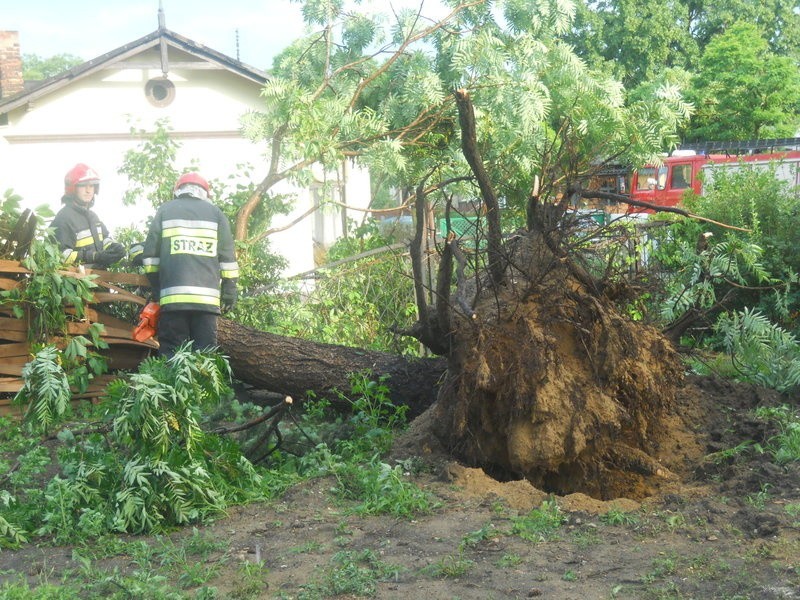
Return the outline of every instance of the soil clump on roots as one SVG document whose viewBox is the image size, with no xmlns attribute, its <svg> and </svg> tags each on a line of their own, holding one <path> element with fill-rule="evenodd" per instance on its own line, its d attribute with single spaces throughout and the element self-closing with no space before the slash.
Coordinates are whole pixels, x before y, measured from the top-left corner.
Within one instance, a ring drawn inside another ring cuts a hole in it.
<svg viewBox="0 0 800 600">
<path fill-rule="evenodd" d="M 669 418 L 684 371 L 670 343 L 657 330 L 624 317 L 580 266 L 554 254 L 541 234 L 522 235 L 512 249 L 504 284 L 498 288 L 486 285 L 478 295 L 474 319 L 454 318 L 453 348 L 446 378 L 435 406 L 429 411 L 434 433 L 452 455 L 470 467 L 480 467 L 498 480 L 525 479 L 541 490 L 562 495 L 579 492 L 600 500 L 625 497 L 640 500 L 676 476 L 659 459 L 660 448 L 670 440 Z"/>
</svg>

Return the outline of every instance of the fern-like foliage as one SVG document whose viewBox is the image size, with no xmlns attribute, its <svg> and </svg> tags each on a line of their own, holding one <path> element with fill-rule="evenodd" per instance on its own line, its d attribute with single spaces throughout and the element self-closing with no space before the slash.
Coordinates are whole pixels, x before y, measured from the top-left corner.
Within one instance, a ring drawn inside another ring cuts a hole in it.
<svg viewBox="0 0 800 600">
<path fill-rule="evenodd" d="M 62 367 L 60 353 L 54 345 L 47 345 L 37 352 L 33 360 L 27 363 L 22 370 L 23 386 L 15 396 L 15 402 L 28 405 L 24 418 L 35 427 L 47 430 L 70 412 L 71 405 L 70 401 L 71 397 L 67 375 Z"/>
<path fill-rule="evenodd" d="M 18 547 L 19 545 L 28 541 L 25 533 L 22 528 L 10 522 L 0 514 L 0 548 L 9 548 Z M 6 508 L 16 503 L 16 499 L 6 490 L 0 490 L 0 507 Z"/>
<path fill-rule="evenodd" d="M 184 346 L 168 361 L 155 357 L 143 363 L 138 373 L 133 375 L 125 383 L 117 382 L 109 386 L 109 396 L 120 409 L 113 423 L 114 434 L 121 443 L 136 450 L 142 455 L 160 460 L 176 448 L 181 448 L 191 459 L 204 436 L 200 424 L 200 409 L 230 394 L 230 368 L 223 358 L 216 354 L 191 352 L 190 347 Z"/>
<path fill-rule="evenodd" d="M 28 542 L 24 532 L 1 516 L 0 517 L 0 547 L 18 547 L 20 544 Z"/>
<path fill-rule="evenodd" d="M 700 253 L 696 253 L 687 243 L 683 243 L 681 265 L 676 277 L 670 283 L 670 292 L 661 309 L 661 317 L 668 322 L 679 317 L 690 308 L 709 309 L 721 298 L 721 293 L 733 286 L 748 287 L 774 282 L 762 263 L 763 250 L 760 246 L 735 238 L 729 238 Z"/>
<path fill-rule="evenodd" d="M 72 277 L 63 275 L 60 271 L 63 267 L 62 256 L 58 244 L 49 237 L 32 243 L 28 255 L 21 261 L 32 273 L 23 284 L 11 290 L 0 292 L 0 298 L 9 302 L 17 318 L 29 317 L 28 338 L 34 342 L 45 342 L 53 336 L 65 334 L 68 317 L 65 306 L 73 307 L 77 318 L 84 318 L 85 308 L 92 300 L 93 289 L 97 287 L 90 277 Z"/>
<path fill-rule="evenodd" d="M 109 402 L 115 411 L 112 423 L 112 437 L 122 452 L 123 461 L 114 475 L 114 484 L 109 491 L 110 527 L 117 531 L 140 532 L 159 530 L 168 525 L 200 521 L 223 510 L 232 501 L 242 499 L 247 491 L 260 488 L 260 476 L 232 442 L 204 432 L 201 427 L 202 410 L 230 396 L 231 368 L 222 356 L 209 352 L 192 352 L 190 346 L 184 346 L 169 360 L 154 357 L 141 364 L 139 371 L 128 379 L 112 382 L 108 389 Z"/>
<path fill-rule="evenodd" d="M 773 407 L 760 407 L 754 412 L 757 417 L 770 421 L 778 427 L 778 433 L 769 439 L 767 447 L 779 464 L 800 461 L 800 415 L 794 407 L 785 404 Z"/>
<path fill-rule="evenodd" d="M 59 543 L 68 543 L 96 537 L 110 532 L 151 533 L 176 525 L 202 521 L 225 510 L 230 504 L 269 495 L 262 475 L 246 460 L 236 442 L 202 431 L 203 410 L 230 397 L 231 371 L 225 358 L 213 352 L 191 352 L 188 346 L 180 349 L 172 359 L 152 358 L 141 363 L 139 371 L 126 379 L 115 380 L 107 387 L 105 400 L 106 424 L 98 424 L 99 432 L 78 437 L 63 429 L 58 437 L 66 445 L 59 450 L 61 472 L 47 483 L 43 490 L 28 490 L 17 480 L 12 481 L 19 502 L 0 503 L 0 545 L 14 545 L 31 536 L 47 536 Z M 60 406 L 54 400 L 60 387 L 30 383 L 28 392 L 35 401 L 36 420 L 50 424 L 67 403 L 70 395 L 63 393 Z M 30 382 L 49 381 L 58 373 L 58 352 L 53 348 L 45 348 L 28 366 Z M 66 378 L 61 371 L 59 382 L 66 389 Z"/>
<path fill-rule="evenodd" d="M 762 313 L 746 308 L 744 311 L 725 314 L 716 322 L 715 329 L 720 337 L 725 350 L 733 358 L 745 380 L 782 391 L 790 391 L 800 387 L 800 345 L 796 337 L 768 320 Z"/>
<path fill-rule="evenodd" d="M 155 460 L 149 457 L 133 457 L 124 465 L 120 487 L 113 499 L 113 528 L 118 531 L 133 532 L 143 532 L 163 529 L 166 524 L 181 524 L 200 521 L 223 510 L 227 504 L 225 490 L 221 489 L 213 474 L 202 463 L 191 461 L 182 463 L 173 456 L 168 460 Z"/>
</svg>

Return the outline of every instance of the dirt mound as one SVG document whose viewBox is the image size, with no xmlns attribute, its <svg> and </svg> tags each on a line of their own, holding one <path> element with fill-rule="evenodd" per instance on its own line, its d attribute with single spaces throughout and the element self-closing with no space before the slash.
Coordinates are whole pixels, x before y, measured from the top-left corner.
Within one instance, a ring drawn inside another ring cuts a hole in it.
<svg viewBox="0 0 800 600">
<path fill-rule="evenodd" d="M 720 457 L 721 452 L 738 446 L 743 440 L 765 445 L 773 433 L 765 422 L 752 417 L 752 410 L 760 406 L 775 406 L 786 402 L 786 398 L 774 391 L 706 376 L 688 376 L 675 387 L 673 402 L 660 414 L 659 421 L 664 430 L 653 444 L 646 460 L 662 469 L 661 475 L 640 476 L 647 484 L 646 490 L 636 486 L 629 487 L 630 494 L 623 493 L 606 499 L 580 492 L 563 493 L 545 488 L 526 478 L 500 480 L 494 477 L 490 470 L 456 461 L 434 432 L 441 428 L 436 425 L 441 411 L 436 405 L 413 421 L 407 431 L 397 437 L 392 454 L 396 458 L 420 457 L 437 471 L 441 478 L 456 485 L 467 495 L 500 498 L 513 508 L 523 511 L 536 507 L 552 492 L 565 510 L 597 514 L 605 513 L 612 509 L 631 511 L 644 502 L 670 503 L 672 498 L 702 497 L 708 494 L 706 487 L 712 480 L 720 492 L 740 495 L 761 492 L 767 480 L 774 493 L 797 493 L 796 489 L 780 489 L 780 481 L 793 488 L 800 477 L 800 465 L 781 466 L 779 475 L 767 454 L 752 453 L 750 460 L 744 462 Z M 746 530 L 760 531 L 768 529 L 768 524 L 752 523 L 754 516 L 744 509 L 734 516 Z M 595 484 L 577 479 L 566 487 L 573 489 L 590 488 Z M 786 470 L 798 471 L 792 476 L 787 476 Z"/>
<path fill-rule="evenodd" d="M 520 238 L 511 256 L 506 285 L 499 290 L 487 285 L 478 296 L 476 319 L 458 319 L 447 377 L 433 415 L 435 434 L 455 457 L 471 466 L 478 466 L 497 479 L 527 479 L 537 488 L 562 495 L 579 492 L 601 499 L 625 497 L 639 499 L 650 495 L 661 480 L 674 477 L 655 457 L 666 430 L 665 420 L 675 399 L 676 385 L 682 380 L 682 368 L 668 341 L 653 329 L 623 317 L 577 265 L 554 255 L 540 236 L 530 235 Z"/>
</svg>

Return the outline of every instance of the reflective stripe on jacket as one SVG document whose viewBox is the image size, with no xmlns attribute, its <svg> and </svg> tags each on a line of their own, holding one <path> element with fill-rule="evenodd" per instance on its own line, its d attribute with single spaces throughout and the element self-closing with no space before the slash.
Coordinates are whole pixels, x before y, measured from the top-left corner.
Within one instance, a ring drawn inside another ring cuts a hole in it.
<svg viewBox="0 0 800 600">
<path fill-rule="evenodd" d="M 238 264 L 235 257 L 233 236 L 227 218 L 221 210 L 208 201 L 188 196 L 180 196 L 161 206 L 154 217 L 142 252 L 144 271 L 149 279 L 163 311 L 182 310 L 195 310 L 220 313 L 220 286 L 225 280 L 235 282 L 239 274 Z"/>
<path fill-rule="evenodd" d="M 78 206 L 74 201 L 67 197 L 64 205 L 59 211 L 53 220 L 50 226 L 54 231 L 54 236 L 62 251 L 62 258 L 67 265 L 76 262 L 87 262 L 87 256 L 100 251 L 113 242 L 106 227 L 92 210 Z"/>
</svg>

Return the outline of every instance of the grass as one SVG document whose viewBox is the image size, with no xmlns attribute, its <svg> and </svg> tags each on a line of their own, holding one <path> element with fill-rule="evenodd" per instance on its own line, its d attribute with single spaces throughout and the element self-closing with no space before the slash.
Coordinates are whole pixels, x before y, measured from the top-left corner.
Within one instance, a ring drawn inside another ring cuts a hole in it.
<svg viewBox="0 0 800 600">
<path fill-rule="evenodd" d="M 667 551 L 640 570 L 627 569 L 625 587 L 608 582 L 604 597 L 678 598 L 727 596 L 734 589 L 758 592 L 757 581 L 775 580 L 795 587 L 800 577 L 795 548 L 771 552 L 769 543 L 754 544 L 739 532 L 734 543 L 742 546 L 739 555 L 728 552 L 719 557 L 687 545 L 686 539 L 705 541 L 708 522 L 695 516 L 695 505 L 688 497 L 677 512 L 625 511 L 613 505 L 605 515 L 567 527 L 567 519 L 553 497 L 521 515 L 500 500 L 486 500 L 486 511 L 466 529 L 449 521 L 450 530 L 430 539 L 450 544 L 432 556 L 424 538 L 413 540 L 404 535 L 403 546 L 395 545 L 392 529 L 398 521 L 438 512 L 439 500 L 419 486 L 413 476 L 430 474 L 417 460 L 392 461 L 370 448 L 364 440 L 346 438 L 325 441 L 317 452 L 304 456 L 305 463 L 286 455 L 276 467 L 276 484 L 317 481 L 269 504 L 261 525 L 267 529 L 259 551 L 247 561 L 241 548 L 232 549 L 225 535 L 213 536 L 198 528 L 185 528 L 143 538 L 126 538 L 110 533 L 80 541 L 73 547 L 76 566 L 69 571 L 47 571 L 34 579 L 0 573 L 0 599 L 110 598 L 201 599 L 230 598 L 244 600 L 266 597 L 299 600 L 373 596 L 398 587 L 412 579 L 415 586 L 433 585 L 456 590 L 479 579 L 495 567 L 494 582 L 517 581 L 522 572 L 538 574 L 527 580 L 590 584 L 592 569 L 561 563 L 543 565 L 542 558 L 556 552 L 576 553 L 591 563 L 630 532 L 594 524 L 646 530 L 655 525 L 659 533 L 680 531 L 681 536 L 666 536 L 684 542 L 681 552 Z M 0 452 L 15 448 L 23 457 L 14 475 L 19 486 L 30 485 L 30 480 L 52 467 L 49 456 L 38 445 L 11 431 L 0 431 Z M 415 562 L 412 574 L 383 557 L 395 553 L 424 555 L 429 565 L 421 569 Z M 774 509 L 769 501 L 779 490 L 766 485 L 746 499 L 753 506 Z M 784 497 L 785 522 L 800 522 L 800 502 Z M 292 532 L 297 509 L 303 510 L 316 533 Z M 305 566 L 304 574 L 288 584 L 279 575 L 284 564 Z M 735 522 L 716 522 L 719 538 L 733 537 Z M 620 547 L 620 562 L 641 555 L 641 547 Z M 361 417 L 358 426 L 382 427 L 379 417 Z M 743 458 L 754 449 L 751 444 L 730 454 Z M 11 462 L 6 454 L 0 464 L 0 477 Z M 329 506 L 321 508 L 316 502 L 322 496 Z M 312 492 L 316 503 L 304 506 Z M 532 545 L 553 542 L 547 549 Z M 378 524 L 376 530 L 363 524 Z"/>
<path fill-rule="evenodd" d="M 204 560 L 213 554 L 227 550 L 228 544 L 221 540 L 216 539 L 210 534 L 201 532 L 194 526 L 191 535 L 183 541 L 183 547 L 186 553 L 190 555 Z"/>
<path fill-rule="evenodd" d="M 75 592 L 67 588 L 52 584 L 46 583 L 32 587 L 26 582 L 8 582 L 0 586 L 0 596 L 5 600 L 71 600 L 75 598 Z"/>
<path fill-rule="evenodd" d="M 111 541 L 107 535 L 98 546 L 87 545 L 73 550 L 72 557 L 80 567 L 66 572 L 58 587 L 72 597 L 89 598 L 126 598 L 132 593 L 140 597 L 155 598 L 184 598 L 179 589 L 187 590 L 197 588 L 191 597 L 214 598 L 216 593 L 214 587 L 206 585 L 217 577 L 228 562 L 227 544 L 193 528 L 192 534 L 176 541 L 158 536 L 150 543 L 144 540 L 125 542 L 119 540 Z M 126 558 L 130 568 L 123 572 L 116 567 L 108 568 L 99 566 L 100 559 Z M 14 597 L 13 586 L 6 591 L 0 597 Z M 28 582 L 16 584 L 19 589 L 25 590 Z"/>
<path fill-rule="evenodd" d="M 229 597 L 238 600 L 246 600 L 262 598 L 264 592 L 267 588 L 266 576 L 268 572 L 263 562 L 243 562 L 238 568 L 239 579 L 235 588 L 230 592 Z"/>
<path fill-rule="evenodd" d="M 754 494 L 751 494 L 745 497 L 745 502 L 749 505 L 759 510 L 763 510 L 765 507 L 767 502 L 771 497 L 769 490 L 772 486 L 765 482 L 761 487 L 760 491 Z"/>
<path fill-rule="evenodd" d="M 474 561 L 470 560 L 461 553 L 455 554 L 450 554 L 443 557 L 434 563 L 424 568 L 422 572 L 428 576 L 444 578 L 457 578 L 462 576 L 469 572 L 475 565 Z"/>
<path fill-rule="evenodd" d="M 188 562 L 181 565 L 177 579 L 179 586 L 184 589 L 197 587 L 207 583 L 212 580 L 220 573 L 221 565 L 217 564 L 208 565 L 201 562 Z"/>
<path fill-rule="evenodd" d="M 60 572 L 61 582 L 40 581 L 36 584 L 25 579 L 5 578 L 1 598 L 106 598 L 126 597 L 169 598 L 216 598 L 220 595 L 213 583 L 223 570 L 238 569 L 234 589 L 226 591 L 226 597 L 245 599 L 262 597 L 268 571 L 262 561 L 231 565 L 228 544 L 194 528 L 189 535 L 174 539 L 157 535 L 147 539 L 124 541 L 116 535 L 100 532 L 79 541 L 72 558 L 80 566 L 68 573 Z M 353 413 L 349 421 L 351 437 L 340 437 L 330 447 L 323 441 L 316 451 L 302 456 L 303 463 L 291 458 L 277 461 L 273 470 L 263 472 L 262 479 L 276 489 L 284 490 L 294 483 L 323 475 L 332 475 L 337 483 L 330 491 L 332 500 L 346 501 L 348 514 L 372 515 L 387 514 L 404 519 L 428 512 L 437 506 L 437 499 L 417 486 L 410 476 L 425 472 L 425 466 L 418 458 L 401 461 L 393 467 L 382 461 L 375 447 L 388 448 L 405 411 L 396 409 L 387 401 L 385 385 L 370 385 L 363 377 L 357 381 L 357 398 L 352 401 Z M 372 551 L 343 550 L 335 555 L 318 583 L 306 587 L 302 593 L 307 597 L 349 594 L 362 595 L 374 592 L 377 581 L 397 576 L 400 568 L 384 564 Z M 0 478 L 6 473 L 16 495 L 42 495 L 30 484 L 53 467 L 47 447 L 36 443 L 35 436 L 24 435 L 19 423 L 0 419 L 7 427 L 0 429 L 0 456 L 16 455 L 14 466 L 0 457 Z M 289 549 L 288 554 L 304 554 L 324 551 L 324 545 L 315 539 Z M 346 546 L 353 532 L 342 519 L 337 528 L 338 547 Z M 5 527 L 6 544 L 13 543 L 11 525 L 0 518 L 0 527 Z M 441 573 L 458 571 L 458 562 L 442 565 Z M 72 510 L 65 497 L 55 518 Z M 468 546 L 491 532 L 487 530 L 463 541 Z M 50 525 L 57 541 L 59 528 L 68 526 L 66 518 L 63 527 L 53 520 Z M 125 569 L 103 567 L 101 560 L 126 565 Z M 313 418 L 301 421 L 314 437 Z M 15 498 L 7 494 L 0 502 L 14 503 Z M 330 432 L 329 424 L 321 424 L 321 433 Z M 50 494 L 57 494 L 61 488 L 54 487 Z M 311 412 L 320 411 L 312 405 Z"/>
<path fill-rule="evenodd" d="M 532 510 L 525 516 L 511 518 L 511 533 L 527 541 L 540 542 L 551 540 L 557 537 L 559 529 L 567 519 L 553 499 L 544 501 L 540 507 Z"/>
<path fill-rule="evenodd" d="M 339 551 L 331 558 L 331 565 L 326 568 L 320 582 L 301 586 L 302 592 L 297 596 L 297 600 L 315 600 L 335 596 L 344 596 L 349 595 L 357 597 L 371 596 L 375 594 L 378 582 L 398 577 L 399 573 L 403 569 L 379 560 L 375 552 L 369 549 L 359 551 Z"/>
<path fill-rule="evenodd" d="M 707 546 L 700 546 L 701 551 L 695 554 L 690 547 L 681 552 L 673 551 L 665 552 L 651 562 L 651 568 L 641 579 L 645 592 L 635 597 L 654 598 L 700 598 L 741 599 L 762 597 L 764 578 L 756 575 L 746 564 L 742 564 L 742 557 L 733 549 L 733 556 L 726 553 L 720 555 L 718 549 Z"/>
<path fill-rule="evenodd" d="M 231 569 L 227 543 L 193 529 L 192 535 L 173 540 L 156 536 L 154 544 L 141 540 L 113 543 L 103 542 L 98 548 L 87 546 L 73 550 L 72 558 L 79 566 L 62 572 L 57 580 L 50 574 L 33 583 L 20 574 L 0 584 L 0 597 L 4 600 L 24 599 L 45 600 L 68 598 L 124 600 L 133 597 L 157 600 L 199 599 L 206 600 L 222 597 L 214 582 L 224 569 Z M 237 571 L 234 588 L 226 593 L 225 597 L 244 600 L 263 597 L 268 572 L 263 563 L 246 562 L 234 567 Z M 124 566 L 101 566 L 100 559 L 111 559 L 111 564 Z"/>
<path fill-rule="evenodd" d="M 431 512 L 436 505 L 436 500 L 417 486 L 405 473 L 399 464 L 394 467 L 379 461 L 366 464 L 342 463 L 337 466 L 334 473 L 338 483 L 332 490 L 336 498 L 359 501 L 351 510 L 356 514 L 365 515 L 387 514 L 403 518 L 409 518 Z"/>
<path fill-rule="evenodd" d="M 774 424 L 779 432 L 768 440 L 767 447 L 779 465 L 800 460 L 800 418 L 795 408 L 785 405 L 781 405 L 777 407 L 761 407 L 755 410 L 756 416 Z"/>
<path fill-rule="evenodd" d="M 652 570 L 647 573 L 643 578 L 643 582 L 648 584 L 663 579 L 676 573 L 678 566 L 678 559 L 677 554 L 671 553 L 653 560 L 652 565 Z"/>
<path fill-rule="evenodd" d="M 595 527 L 584 527 L 586 528 L 576 529 L 571 535 L 573 543 L 581 550 L 600 544 L 602 542 L 602 538 Z"/>
<path fill-rule="evenodd" d="M 313 540 L 300 545 L 289 549 L 289 553 L 293 554 L 316 553 L 323 549 L 323 545 L 319 541 Z"/>
<path fill-rule="evenodd" d="M 795 519 L 792 525 L 794 527 L 800 527 L 800 503 L 790 503 L 784 506 L 784 510 L 791 518 Z"/>
<path fill-rule="evenodd" d="M 731 448 L 724 449 L 710 454 L 705 457 L 705 459 L 714 463 L 715 464 L 721 464 L 730 462 L 736 458 L 743 455 L 752 450 L 757 453 L 763 453 L 763 447 L 751 440 L 746 440 Z"/>
<path fill-rule="evenodd" d="M 670 532 L 675 532 L 676 530 L 686 526 L 686 521 L 685 516 L 680 512 L 675 513 L 669 513 L 664 515 L 664 521 L 667 527 Z"/>
<path fill-rule="evenodd" d="M 611 510 L 600 516 L 600 520 L 604 523 L 608 525 L 624 526 L 633 527 L 639 525 L 639 517 L 635 513 L 623 511 L 616 506 L 612 506 Z"/>
<path fill-rule="evenodd" d="M 524 559 L 519 555 L 515 553 L 506 553 L 501 556 L 495 564 L 501 568 L 506 568 L 515 567 L 523 563 Z"/>
<path fill-rule="evenodd" d="M 648 600 L 684 600 L 686 597 L 675 582 L 671 581 L 663 586 L 652 588 L 648 588 L 644 597 Z"/>
<path fill-rule="evenodd" d="M 475 531 L 465 534 L 459 546 L 459 550 L 462 551 L 477 546 L 481 542 L 496 536 L 498 533 L 494 525 L 490 523 L 485 526 Z"/>
</svg>

